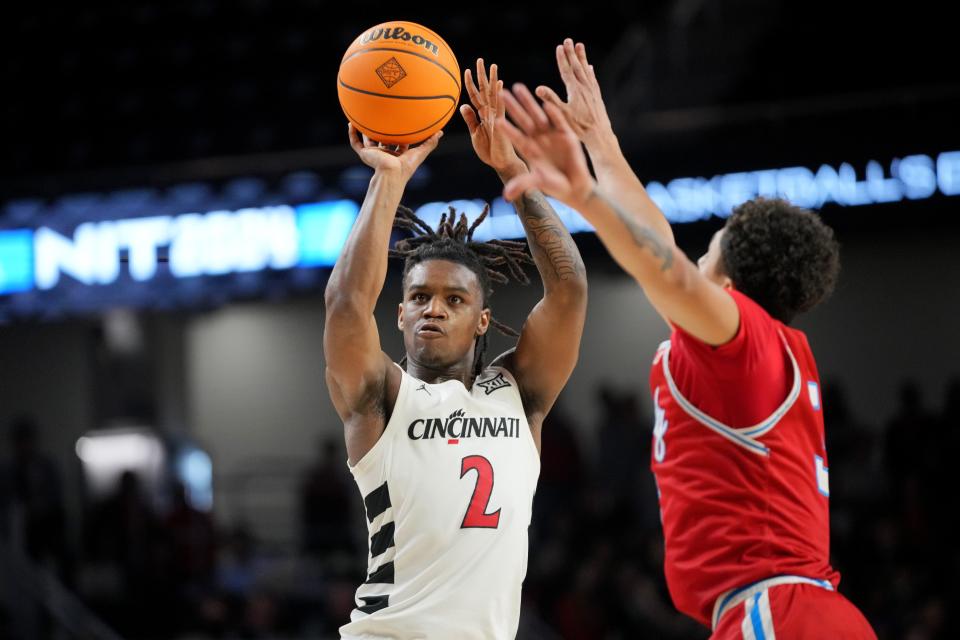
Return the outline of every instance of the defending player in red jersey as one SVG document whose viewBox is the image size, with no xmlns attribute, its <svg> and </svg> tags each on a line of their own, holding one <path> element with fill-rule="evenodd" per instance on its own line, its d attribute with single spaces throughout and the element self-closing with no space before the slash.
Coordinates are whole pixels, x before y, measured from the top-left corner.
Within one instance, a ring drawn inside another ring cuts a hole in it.
<svg viewBox="0 0 960 640">
<path fill-rule="evenodd" d="M 568 95 L 566 103 L 545 87 L 538 88 L 543 108 L 524 86 L 516 86 L 507 106 L 516 127 L 506 125 L 516 148 L 527 159 L 532 171 L 507 183 L 504 193 L 508 199 L 535 187 L 582 212 L 616 261 L 634 278 L 673 331 L 654 356 L 651 381 L 656 417 L 651 465 L 657 479 L 665 541 L 665 572 L 673 601 L 680 610 L 713 629 L 713 638 L 786 639 L 870 639 L 876 636 L 862 614 L 836 590 L 840 576 L 829 564 L 829 488 L 819 381 L 815 362 L 804 334 L 786 325 L 799 313 L 809 310 L 831 292 L 839 268 L 838 249 L 831 230 L 814 214 L 781 200 L 756 199 L 738 206 L 696 266 L 676 247 L 669 224 L 633 173 L 619 149 L 600 97 L 599 87 L 582 45 L 567 40 L 556 52 Z M 598 177 L 594 182 L 579 144 L 585 142 Z"/>
</svg>

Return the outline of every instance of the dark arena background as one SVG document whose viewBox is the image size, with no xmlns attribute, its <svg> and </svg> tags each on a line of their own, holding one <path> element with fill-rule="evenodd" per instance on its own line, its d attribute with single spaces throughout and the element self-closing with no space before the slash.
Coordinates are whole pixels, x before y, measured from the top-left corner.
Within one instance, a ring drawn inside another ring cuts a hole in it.
<svg viewBox="0 0 960 640">
<path fill-rule="evenodd" d="M 820 0 L 656 0 L 640 2 L 386 6 L 362 1 L 339 5 L 313 0 L 131 0 L 121 3 L 17 3 L 5 8 L 0 190 L 0 639 L 334 638 L 354 606 L 353 591 L 364 578 L 367 539 L 361 498 L 346 469 L 342 427 L 325 391 L 322 343 L 325 280 L 357 213 L 370 173 L 350 150 L 336 92 L 336 71 L 344 50 L 366 27 L 394 18 L 422 23 L 443 36 L 466 69 L 481 55 L 508 81 L 561 88 L 553 51 L 565 36 L 585 42 L 620 140 L 634 169 L 673 223 L 679 246 L 696 259 L 733 205 L 772 188 L 797 204 L 818 210 L 842 242 L 842 274 L 833 298 L 798 324 L 809 336 L 821 371 L 831 476 L 832 563 L 843 574 L 840 590 L 858 605 L 883 639 L 960 638 L 955 455 L 960 448 L 960 52 L 960 31 L 942 3 L 848 5 Z M 621 273 L 581 218 L 562 210 L 588 265 L 590 300 L 579 365 L 546 422 L 518 639 L 699 639 L 710 632 L 676 613 L 665 589 L 656 489 L 649 468 L 652 413 L 647 383 L 650 359 L 667 331 L 634 282 Z M 517 237 L 518 223 L 494 173 L 474 157 L 463 120 L 455 113 L 438 148 L 410 183 L 403 202 L 433 220 L 448 203 L 472 214 L 492 202 L 489 236 Z M 395 326 L 400 270 L 392 266 L 377 313 L 385 350 L 399 359 L 403 348 Z M 499 289 L 491 302 L 501 320 L 519 327 L 540 289 L 510 285 Z M 491 354 L 511 346 L 497 335 Z"/>
</svg>

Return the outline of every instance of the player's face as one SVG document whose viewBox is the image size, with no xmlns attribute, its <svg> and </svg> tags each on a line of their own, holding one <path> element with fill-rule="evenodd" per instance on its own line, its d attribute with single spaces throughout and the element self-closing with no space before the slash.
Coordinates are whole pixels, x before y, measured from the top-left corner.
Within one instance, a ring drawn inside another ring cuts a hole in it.
<svg viewBox="0 0 960 640">
<path fill-rule="evenodd" d="M 712 281 L 721 286 L 730 286 L 730 279 L 724 274 L 721 266 L 722 262 L 721 257 L 721 242 L 724 229 L 721 229 L 713 235 L 709 244 L 707 252 L 699 258 L 698 265 L 700 272 Z"/>
<path fill-rule="evenodd" d="M 448 368 L 461 364 L 470 365 L 476 337 L 486 332 L 489 326 L 490 312 L 482 306 L 483 300 L 480 284 L 476 274 L 464 265 L 446 260 L 429 260 L 415 265 L 408 273 L 404 289 L 404 299 L 399 307 L 398 326 L 404 334 L 404 342 L 408 356 L 421 364 L 436 368 Z"/>
</svg>

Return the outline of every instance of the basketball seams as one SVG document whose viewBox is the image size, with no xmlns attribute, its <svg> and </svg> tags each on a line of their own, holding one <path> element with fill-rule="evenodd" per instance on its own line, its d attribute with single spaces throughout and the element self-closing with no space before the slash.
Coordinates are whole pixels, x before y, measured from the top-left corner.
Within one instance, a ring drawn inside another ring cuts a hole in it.
<svg viewBox="0 0 960 640">
<path fill-rule="evenodd" d="M 462 91 L 462 88 L 457 77 L 445 66 L 436 60 L 433 60 L 426 56 L 406 49 L 398 49 L 390 47 L 370 47 L 356 51 L 345 56 L 341 62 L 341 67 L 350 59 L 358 55 L 370 52 L 374 52 L 387 51 L 409 55 L 423 59 L 441 68 L 453 80 L 458 92 Z"/>
<path fill-rule="evenodd" d="M 348 90 L 377 97 L 381 97 L 390 99 L 405 100 L 421 100 L 448 99 L 456 103 L 457 97 L 447 94 L 427 96 L 411 96 L 395 95 L 383 93 L 379 93 L 363 89 L 346 84 L 343 80 L 338 78 L 338 82 L 340 86 Z"/>
<path fill-rule="evenodd" d="M 439 118 L 425 127 L 414 131 L 391 133 L 378 131 L 359 123 L 357 119 L 350 115 L 346 108 L 343 108 L 345 114 L 351 122 L 353 122 L 360 128 L 378 135 L 392 136 L 394 137 L 412 135 L 429 129 L 433 127 L 439 122 L 446 118 L 456 106 L 456 101 L 440 118 Z"/>
</svg>

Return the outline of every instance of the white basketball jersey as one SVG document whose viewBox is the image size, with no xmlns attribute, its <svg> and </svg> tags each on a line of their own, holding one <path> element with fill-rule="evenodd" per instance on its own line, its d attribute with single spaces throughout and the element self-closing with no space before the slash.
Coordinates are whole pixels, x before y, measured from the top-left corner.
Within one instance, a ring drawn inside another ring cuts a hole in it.
<svg viewBox="0 0 960 640">
<path fill-rule="evenodd" d="M 518 628 L 522 582 L 526 573 L 532 502 L 541 465 L 514 378 L 504 368 L 490 367 L 483 371 L 469 392 L 459 380 L 430 385 L 403 373 L 397 400 L 387 426 L 376 445 L 351 469 L 364 500 L 370 537 L 367 581 L 356 591 L 356 608 L 340 631 L 345 640 L 404 639 L 514 639 Z"/>
</svg>

